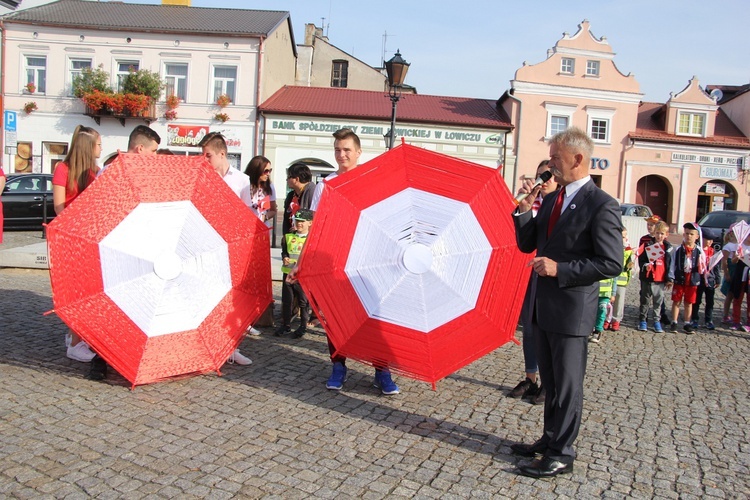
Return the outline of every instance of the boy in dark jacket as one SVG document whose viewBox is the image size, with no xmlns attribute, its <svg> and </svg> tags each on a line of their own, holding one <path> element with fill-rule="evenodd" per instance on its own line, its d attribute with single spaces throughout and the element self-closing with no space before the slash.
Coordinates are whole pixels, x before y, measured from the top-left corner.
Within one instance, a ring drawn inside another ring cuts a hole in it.
<svg viewBox="0 0 750 500">
<path fill-rule="evenodd" d="M 702 275 L 701 283 L 698 286 L 696 300 L 692 310 L 691 325 L 694 329 L 698 329 L 699 317 L 699 309 L 704 295 L 706 300 L 704 319 L 704 325 L 706 329 L 711 330 L 715 328 L 712 320 L 715 290 L 721 282 L 721 268 L 717 260 L 714 265 L 708 269 L 706 273 Z M 707 265 L 709 267 L 713 260 L 715 252 L 713 247 L 714 237 L 714 232 L 709 228 L 702 228 L 701 231 L 703 238 L 703 250 Z"/>
</svg>

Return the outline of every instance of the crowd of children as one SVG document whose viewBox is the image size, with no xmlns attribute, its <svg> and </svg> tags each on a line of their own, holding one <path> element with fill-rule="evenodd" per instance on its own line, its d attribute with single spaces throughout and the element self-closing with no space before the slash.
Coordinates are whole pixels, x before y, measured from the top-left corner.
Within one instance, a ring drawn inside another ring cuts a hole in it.
<svg viewBox="0 0 750 500">
<path fill-rule="evenodd" d="M 656 215 L 646 219 L 648 234 L 641 237 L 637 247 L 633 248 L 628 241 L 627 231 L 623 226 L 623 270 L 617 278 L 600 282 L 598 317 L 589 341 L 598 344 L 605 330 L 617 332 L 623 319 L 625 298 L 630 280 L 636 268 L 640 286 L 637 331 L 648 332 L 650 322 L 654 332 L 663 333 L 667 327 L 672 333 L 681 330 L 688 335 L 701 328 L 715 330 L 713 319 L 716 290 L 719 286 L 724 298 L 722 323 L 734 330 L 750 331 L 750 316 L 743 325 L 741 316 L 743 301 L 746 295 L 750 311 L 750 295 L 747 290 L 750 279 L 749 267 L 743 260 L 743 253 L 750 252 L 746 247 L 750 242 L 750 230 L 743 242 L 738 243 L 732 226 L 725 234 L 721 251 L 715 249 L 714 244 L 720 237 L 714 229 L 700 228 L 697 223 L 689 222 L 683 225 L 682 241 L 680 245 L 672 245 L 667 239 L 670 227 Z M 700 307 L 703 303 L 704 307 L 702 325 L 700 321 Z M 671 300 L 671 311 L 667 305 L 668 293 Z"/>
</svg>

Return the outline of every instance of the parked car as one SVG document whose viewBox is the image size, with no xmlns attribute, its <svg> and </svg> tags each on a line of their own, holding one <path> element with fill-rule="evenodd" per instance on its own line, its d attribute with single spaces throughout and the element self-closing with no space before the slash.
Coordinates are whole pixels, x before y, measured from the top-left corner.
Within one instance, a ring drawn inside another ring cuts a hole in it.
<svg viewBox="0 0 750 500">
<path fill-rule="evenodd" d="M 52 174 L 35 173 L 33 174 L 21 174 L 9 175 L 6 180 L 6 184 L 1 197 L 5 228 L 41 228 L 44 218 L 43 202 L 46 194 L 47 205 L 46 220 L 51 221 L 55 216 L 52 189 Z"/>
<path fill-rule="evenodd" d="M 624 203 L 620 205 L 621 211 L 621 215 L 624 216 L 650 217 L 654 214 L 648 206 L 636 204 Z"/>
<path fill-rule="evenodd" d="M 721 210 L 708 213 L 698 221 L 698 225 L 702 228 L 709 228 L 713 229 L 716 237 L 715 241 L 715 245 L 722 245 L 724 236 L 731 225 L 742 220 L 750 224 L 750 212 L 731 210 Z"/>
</svg>

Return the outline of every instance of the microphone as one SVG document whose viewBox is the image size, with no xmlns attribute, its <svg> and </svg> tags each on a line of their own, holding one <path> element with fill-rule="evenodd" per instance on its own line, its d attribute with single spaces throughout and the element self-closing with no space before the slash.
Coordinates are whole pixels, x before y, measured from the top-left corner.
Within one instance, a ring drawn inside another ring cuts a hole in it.
<svg viewBox="0 0 750 500">
<path fill-rule="evenodd" d="M 544 183 L 548 181 L 552 176 L 551 171 L 547 170 L 541 174 L 535 181 L 533 187 L 532 185 L 532 190 L 540 186 Z M 519 205 L 521 201 L 522 201 L 531 193 L 522 193 L 517 195 L 514 199 L 516 205 Z"/>
</svg>

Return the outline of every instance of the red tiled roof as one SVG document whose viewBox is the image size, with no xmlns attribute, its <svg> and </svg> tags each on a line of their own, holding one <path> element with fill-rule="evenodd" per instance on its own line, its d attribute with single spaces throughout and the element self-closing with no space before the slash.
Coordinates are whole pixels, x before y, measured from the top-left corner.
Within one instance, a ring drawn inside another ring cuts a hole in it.
<svg viewBox="0 0 750 500">
<path fill-rule="evenodd" d="M 392 104 L 386 92 L 330 88 L 285 86 L 264 102 L 259 108 L 263 113 L 268 113 L 345 118 L 357 118 L 391 120 Z M 482 99 L 414 94 L 404 94 L 397 104 L 397 119 L 401 122 L 464 125 L 502 129 L 510 129 L 514 127 L 504 111 L 495 107 L 495 101 Z"/>
<path fill-rule="evenodd" d="M 716 122 L 714 136 L 703 138 L 670 134 L 665 131 L 664 120 L 664 103 L 643 102 L 640 106 L 636 126 L 636 130 L 629 133 L 631 139 L 656 141 L 661 142 L 720 147 L 736 147 L 750 149 L 750 140 L 741 132 L 721 109 L 717 109 Z"/>
</svg>

